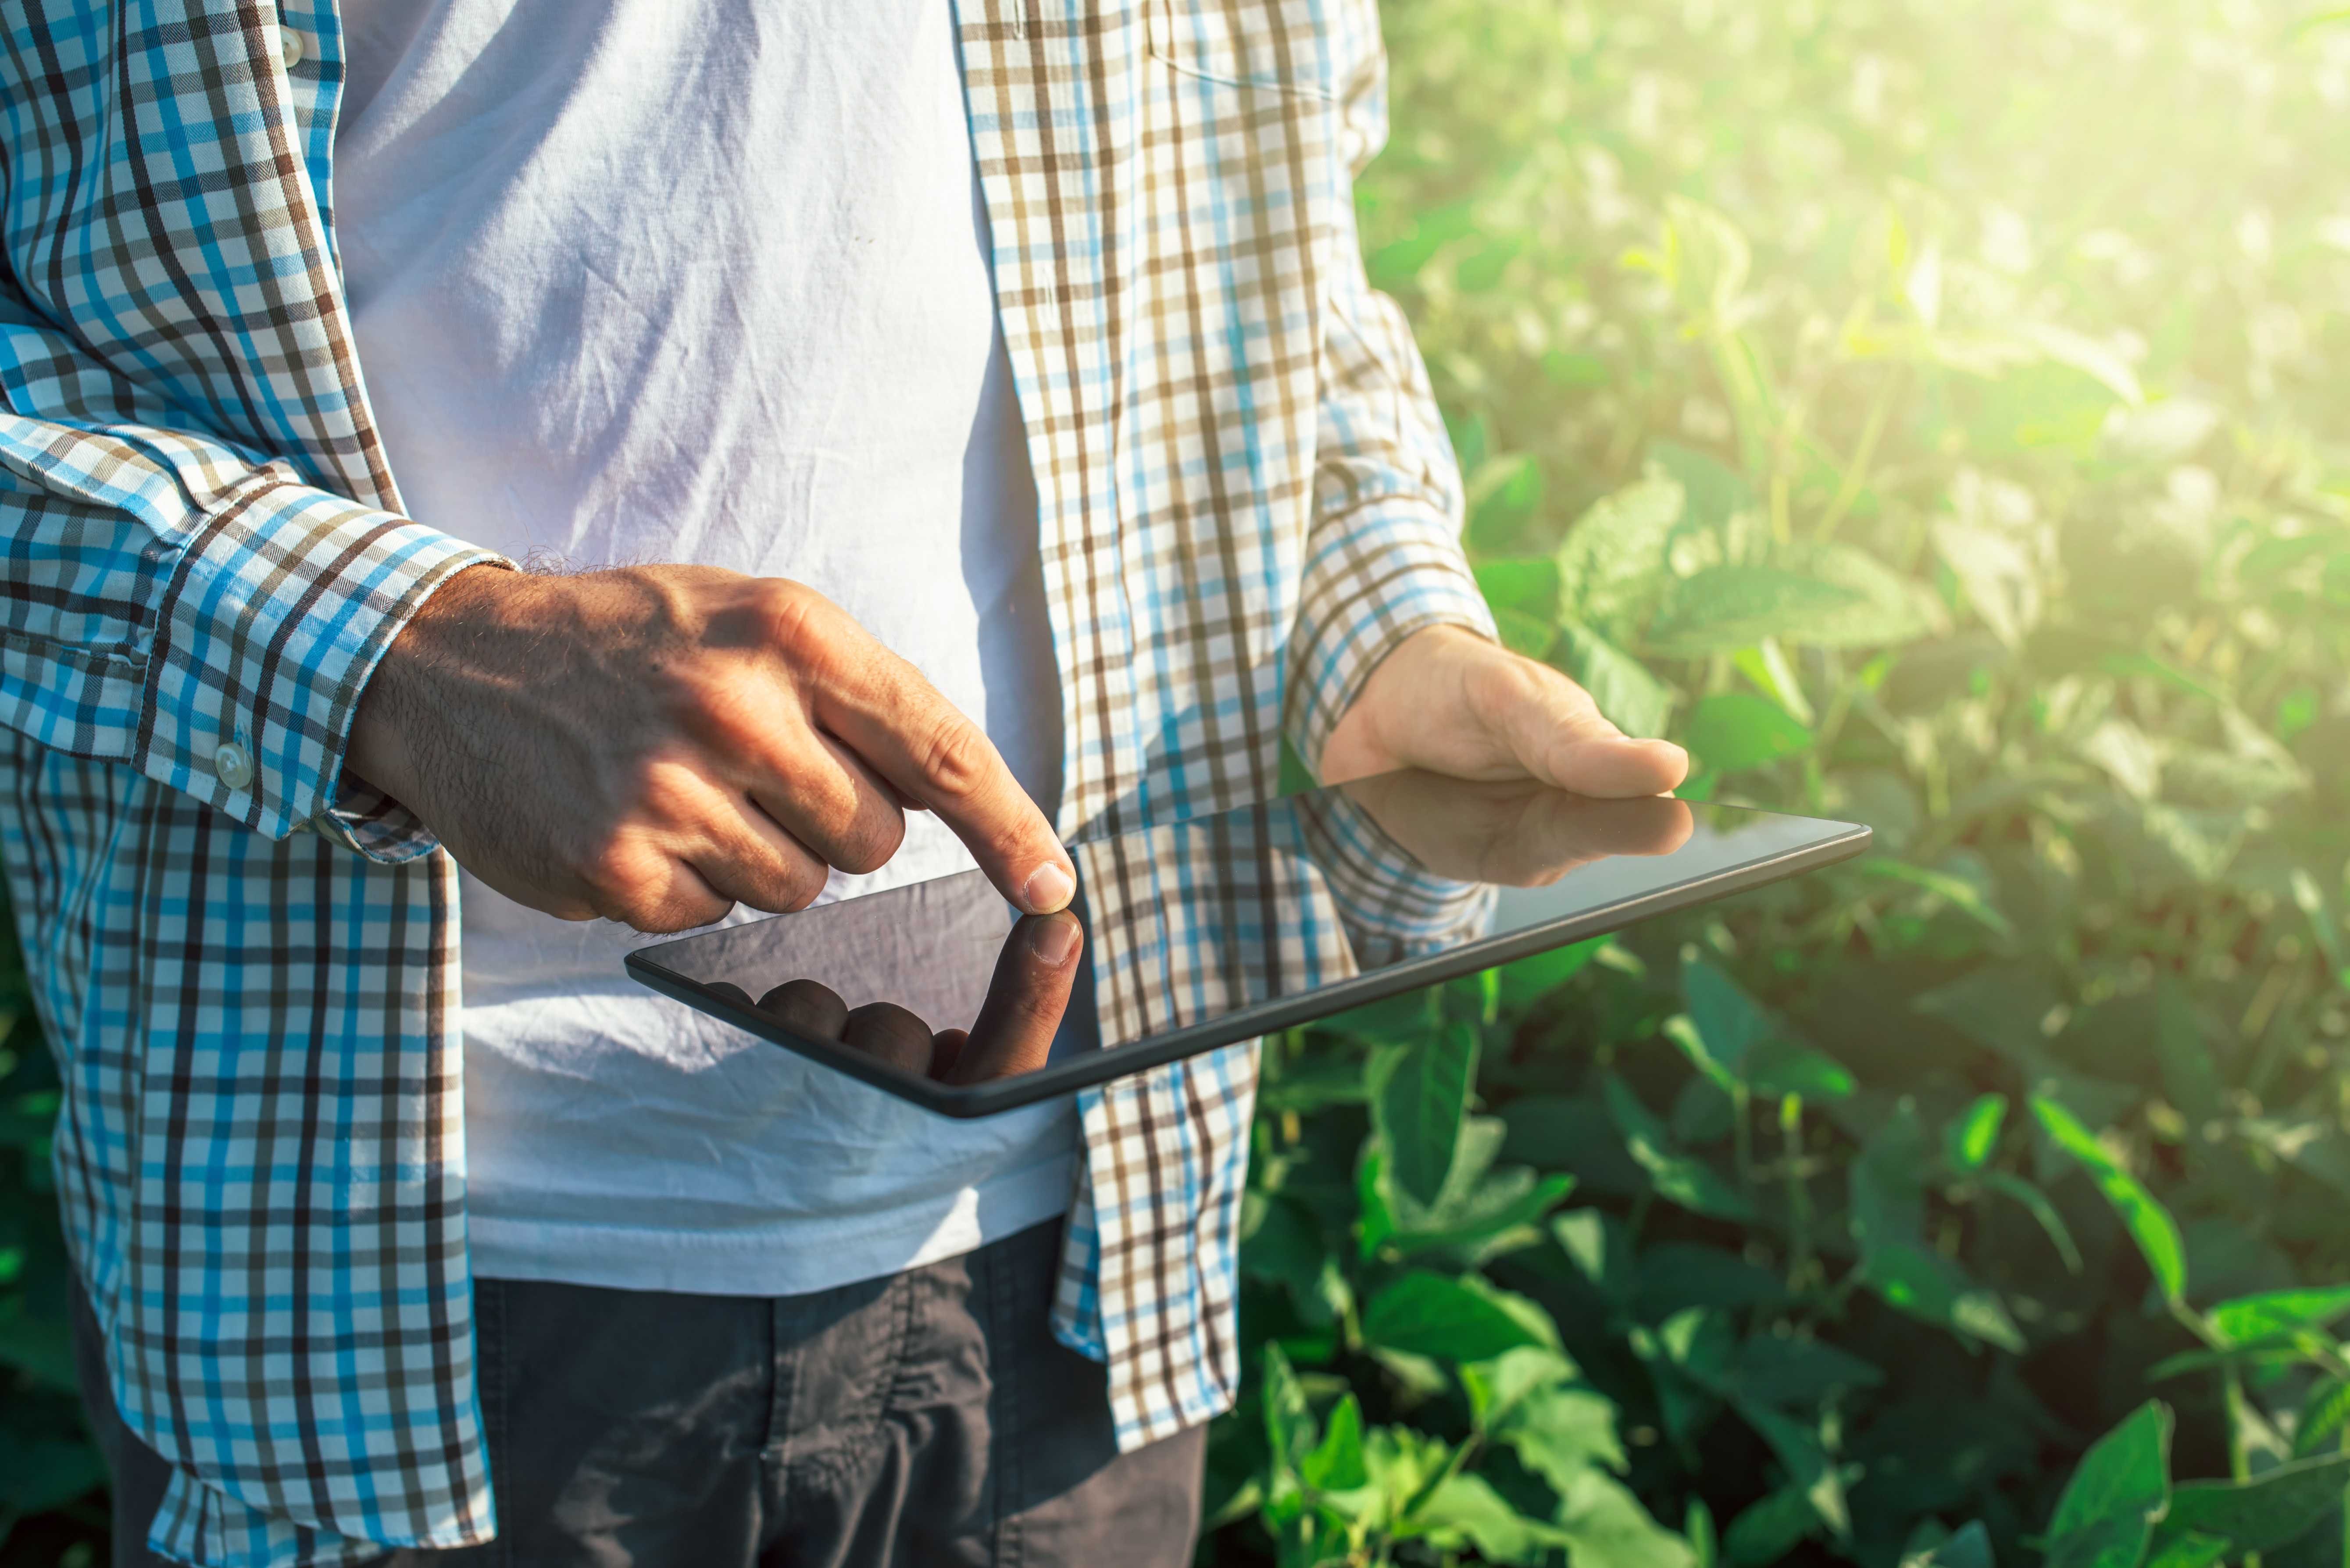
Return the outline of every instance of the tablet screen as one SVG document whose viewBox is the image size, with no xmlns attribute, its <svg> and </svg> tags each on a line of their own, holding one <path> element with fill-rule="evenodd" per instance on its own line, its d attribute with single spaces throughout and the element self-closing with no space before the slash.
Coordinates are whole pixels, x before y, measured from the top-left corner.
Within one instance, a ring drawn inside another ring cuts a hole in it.
<svg viewBox="0 0 2350 1568">
<path fill-rule="evenodd" d="M 1860 852 L 1868 830 L 1852 825 L 1660 798 L 1596 801 L 1527 783 L 1479 784 L 1406 772 L 1070 845 L 1078 877 L 1079 954 L 1038 981 L 1041 919 L 1018 914 L 977 870 L 690 936 L 632 952 L 629 970 L 655 989 L 902 1096 L 951 1115 L 989 1114 L 1526 955 Z"/>
</svg>

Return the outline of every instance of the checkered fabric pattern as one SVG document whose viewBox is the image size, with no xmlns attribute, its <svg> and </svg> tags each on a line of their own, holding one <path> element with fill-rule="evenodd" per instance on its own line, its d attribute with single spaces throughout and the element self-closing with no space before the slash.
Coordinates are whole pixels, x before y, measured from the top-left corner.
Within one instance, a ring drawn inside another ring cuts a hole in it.
<svg viewBox="0 0 2350 1568">
<path fill-rule="evenodd" d="M 411 815 L 339 776 L 356 698 L 404 620 L 452 571 L 492 557 L 403 518 L 354 356 L 328 213 L 343 48 L 333 0 L 0 0 L 0 849 L 38 1003 L 67 1085 L 56 1157 L 68 1231 L 103 1326 L 121 1413 L 175 1471 L 151 1543 L 172 1558 L 237 1568 L 359 1562 L 390 1545 L 456 1546 L 494 1531 L 471 1359 L 452 867 Z M 1351 224 L 1350 178 L 1383 137 L 1381 62 L 1370 0 L 958 0 L 969 107 L 994 234 L 999 298 L 1040 493 L 1040 532 L 1065 701 L 1065 834 L 1100 833 L 1269 794 L 1284 732 L 1310 762 L 1379 657 L 1428 624 L 1490 625 L 1457 549 L 1458 478 L 1404 322 L 1366 283 Z M 1119 1440 L 1132 1448 L 1222 1409 L 1237 1381 L 1232 1251 L 1255 1058 L 1238 1046 L 1085 1097 L 1088 1158 L 1056 1319 L 1065 1336 L 1108 1358 Z"/>
</svg>

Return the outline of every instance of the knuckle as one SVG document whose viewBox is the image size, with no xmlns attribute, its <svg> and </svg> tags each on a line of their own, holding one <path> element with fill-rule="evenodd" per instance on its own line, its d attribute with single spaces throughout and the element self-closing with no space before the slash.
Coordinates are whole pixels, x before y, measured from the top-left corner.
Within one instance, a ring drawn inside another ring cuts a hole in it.
<svg viewBox="0 0 2350 1568">
<path fill-rule="evenodd" d="M 706 791 L 690 769 L 673 763 L 653 761 L 640 768 L 632 784 L 633 804 L 639 815 L 666 826 L 679 825 L 697 816 Z"/>
<path fill-rule="evenodd" d="M 844 871 L 860 875 L 879 869 L 890 860 L 902 844 L 905 829 L 903 815 L 894 806 L 881 813 L 862 814 L 851 820 L 840 836 L 835 863 Z"/>
<path fill-rule="evenodd" d="M 823 657 L 837 640 L 832 621 L 837 612 L 827 598 L 802 585 L 779 578 L 757 580 L 758 610 L 768 642 L 787 659 L 795 663 L 808 662 Z"/>
<path fill-rule="evenodd" d="M 598 908 L 609 910 L 633 909 L 644 902 L 649 893 L 657 889 L 649 885 L 644 856 L 626 837 L 614 836 L 590 846 L 579 858 L 575 870 Z"/>
<path fill-rule="evenodd" d="M 764 744 L 765 727 L 758 722 L 758 707 L 747 685 L 732 679 L 697 679 L 682 685 L 678 697 L 685 733 L 710 753 L 721 757 L 755 751 Z"/>
<path fill-rule="evenodd" d="M 799 864 L 788 867 L 778 879 L 779 909 L 784 912 L 796 912 L 810 907 L 823 892 L 828 882 L 828 875 L 824 867 L 809 864 Z"/>
<path fill-rule="evenodd" d="M 668 902 L 659 902 L 630 911 L 619 917 L 634 929 L 646 934 L 672 934 L 688 930 L 703 922 L 695 919 Z"/>
<path fill-rule="evenodd" d="M 919 741 L 914 753 L 919 772 L 930 786 L 946 797 L 965 798 L 980 793 L 997 760 L 994 750 L 983 733 L 959 714 L 934 722 Z"/>
</svg>

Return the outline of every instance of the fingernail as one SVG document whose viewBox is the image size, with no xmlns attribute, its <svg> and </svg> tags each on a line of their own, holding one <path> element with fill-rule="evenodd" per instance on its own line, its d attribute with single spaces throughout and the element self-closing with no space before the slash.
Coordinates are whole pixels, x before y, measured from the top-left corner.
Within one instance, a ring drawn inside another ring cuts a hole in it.
<svg viewBox="0 0 2350 1568">
<path fill-rule="evenodd" d="M 1032 952 L 1047 966 L 1056 968 L 1067 961 L 1077 947 L 1080 934 L 1077 922 L 1073 917 L 1058 916 L 1040 922 L 1030 933 L 1029 941 Z"/>
<path fill-rule="evenodd" d="M 1049 913 L 1065 908 L 1075 893 L 1075 883 L 1070 874 L 1056 864 L 1047 863 L 1032 873 L 1024 885 L 1023 893 L 1031 913 Z"/>
</svg>

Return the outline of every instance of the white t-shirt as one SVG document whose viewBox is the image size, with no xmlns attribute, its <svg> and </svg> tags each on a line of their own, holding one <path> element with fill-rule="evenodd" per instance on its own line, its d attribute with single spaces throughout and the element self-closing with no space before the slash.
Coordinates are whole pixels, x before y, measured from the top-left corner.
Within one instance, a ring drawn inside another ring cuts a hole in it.
<svg viewBox="0 0 2350 1568">
<path fill-rule="evenodd" d="M 948 0 L 344 0 L 350 84 L 338 130 L 334 211 L 362 369 L 407 504 L 417 519 L 520 560 L 579 567 L 679 560 L 801 580 L 824 592 L 983 723 L 1048 815 L 1059 796 L 1058 687 L 1037 562 L 1036 499 L 1000 331 Z M 771 1295 L 819 1289 L 937 1260 L 1062 1212 L 1073 1189 L 1076 1118 L 1066 1102 L 966 1124 L 935 1117 L 662 999 L 624 976 L 625 929 L 555 921 L 467 878 L 461 930 L 471 1236 L 477 1272 L 640 1289 Z M 914 814 L 899 855 L 873 877 L 833 879 L 832 895 L 933 877 L 971 863 L 934 818 Z"/>
</svg>

